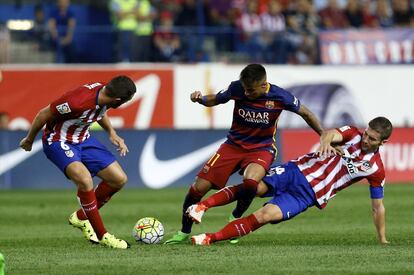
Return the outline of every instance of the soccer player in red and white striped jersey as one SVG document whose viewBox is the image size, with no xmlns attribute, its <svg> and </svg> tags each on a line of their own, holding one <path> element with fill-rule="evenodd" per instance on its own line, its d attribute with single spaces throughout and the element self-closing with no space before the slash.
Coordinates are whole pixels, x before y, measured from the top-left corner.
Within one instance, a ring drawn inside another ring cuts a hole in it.
<svg viewBox="0 0 414 275">
<path fill-rule="evenodd" d="M 108 132 L 110 141 L 117 146 L 122 157 L 128 152 L 128 148 L 121 137 L 117 135 L 106 114 L 106 110 L 110 108 L 116 108 L 132 99 L 136 91 L 135 83 L 128 76 L 119 76 L 112 79 L 107 83 L 98 83 L 86 84 L 76 89 L 69 91 L 54 101 L 48 106 L 38 112 L 26 137 L 20 142 L 20 146 L 26 151 L 30 151 L 34 140 L 38 132 L 46 125 L 43 135 L 43 150 L 48 159 L 52 161 L 63 173 L 77 185 L 77 195 L 81 208 L 69 216 L 69 223 L 73 226 L 82 230 L 85 237 L 93 243 L 100 243 L 105 246 L 115 248 L 126 249 L 130 245 L 125 241 L 117 238 L 106 230 L 98 210 L 116 193 L 126 184 L 127 176 L 111 152 L 97 140 L 90 136 L 88 129 L 93 122 L 97 122 Z M 92 178 L 96 175 L 103 181 L 94 189 Z"/>
<path fill-rule="evenodd" d="M 317 152 L 305 155 L 283 165 L 271 167 L 268 173 L 259 184 L 257 195 L 265 197 L 273 197 L 266 205 L 251 215 L 231 222 L 218 232 L 197 235 L 192 237 L 193 243 L 199 245 L 207 245 L 213 242 L 244 236 L 268 223 L 277 223 L 294 217 L 308 208 L 314 206 L 323 209 L 332 198 L 341 190 L 363 179 L 367 180 L 370 186 L 370 194 L 372 202 L 373 218 L 380 243 L 384 244 L 388 243 L 385 234 L 385 209 L 383 203 L 383 188 L 385 181 L 385 172 L 379 151 L 379 147 L 387 142 L 392 132 L 392 124 L 387 118 L 377 117 L 369 122 L 368 127 L 362 132 L 351 126 L 345 126 L 325 132 L 321 135 L 320 146 Z M 212 207 L 226 204 L 239 199 L 241 187 L 237 185 L 223 189 L 197 204 L 189 207 L 188 214 L 199 223 L 205 211 Z"/>
</svg>

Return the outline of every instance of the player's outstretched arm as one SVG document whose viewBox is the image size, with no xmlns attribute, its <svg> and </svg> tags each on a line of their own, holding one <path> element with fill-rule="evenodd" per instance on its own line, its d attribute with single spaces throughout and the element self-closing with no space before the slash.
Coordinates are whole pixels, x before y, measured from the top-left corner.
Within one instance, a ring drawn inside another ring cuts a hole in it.
<svg viewBox="0 0 414 275">
<path fill-rule="evenodd" d="M 118 136 L 109 119 L 106 113 L 102 119 L 98 121 L 98 124 L 108 133 L 110 141 L 116 146 L 117 146 L 117 152 L 118 150 L 121 156 L 125 156 L 129 151 L 128 147 L 127 146 L 122 138 Z"/>
<path fill-rule="evenodd" d="M 47 122 L 52 120 L 54 116 L 50 109 L 50 105 L 40 110 L 34 119 L 27 135 L 27 136 L 20 141 L 20 147 L 26 151 L 31 151 L 33 142 L 35 138 L 38 133 Z"/>
<path fill-rule="evenodd" d="M 310 111 L 307 107 L 302 104 L 299 108 L 298 113 L 314 131 L 320 135 L 322 134 L 324 130 L 319 120 L 315 115 L 314 113 Z"/>
<path fill-rule="evenodd" d="M 216 96 L 217 95 L 212 94 L 203 96 L 201 92 L 200 91 L 196 91 L 190 94 L 190 98 L 192 102 L 196 102 L 207 107 L 209 107 L 217 105 Z"/>
<path fill-rule="evenodd" d="M 372 207 L 373 221 L 375 225 L 377 232 L 378 238 L 381 244 L 387 244 L 389 243 L 386 238 L 385 233 L 385 208 L 383 204 L 383 199 L 372 199 Z"/>
</svg>

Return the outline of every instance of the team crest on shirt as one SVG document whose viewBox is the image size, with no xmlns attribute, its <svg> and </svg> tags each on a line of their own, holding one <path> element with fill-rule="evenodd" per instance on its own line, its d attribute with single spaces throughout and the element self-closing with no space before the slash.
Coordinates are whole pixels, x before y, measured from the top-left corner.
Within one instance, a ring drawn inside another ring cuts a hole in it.
<svg viewBox="0 0 414 275">
<path fill-rule="evenodd" d="M 274 102 L 269 100 L 265 102 L 265 108 L 269 109 L 273 109 L 274 107 Z"/>
<path fill-rule="evenodd" d="M 372 166 L 371 165 L 368 161 L 366 161 L 360 166 L 360 170 L 365 172 L 369 170 Z"/>
<path fill-rule="evenodd" d="M 65 151 L 65 153 L 68 158 L 72 158 L 74 155 L 73 151 L 72 150 L 69 150 Z"/>
<path fill-rule="evenodd" d="M 71 112 L 71 110 L 68 103 L 66 102 L 62 104 L 56 106 L 57 111 L 61 114 L 66 114 Z"/>
</svg>

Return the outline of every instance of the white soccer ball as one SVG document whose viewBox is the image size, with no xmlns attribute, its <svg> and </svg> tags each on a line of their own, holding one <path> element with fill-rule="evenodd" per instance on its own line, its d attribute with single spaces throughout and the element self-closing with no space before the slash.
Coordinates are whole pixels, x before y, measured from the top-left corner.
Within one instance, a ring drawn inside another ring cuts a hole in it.
<svg viewBox="0 0 414 275">
<path fill-rule="evenodd" d="M 137 221 L 132 231 L 132 235 L 136 241 L 141 243 L 148 244 L 154 244 L 158 243 L 163 239 L 164 233 L 164 228 L 161 222 L 156 219 L 157 218 L 150 217 L 146 217 Z"/>
</svg>

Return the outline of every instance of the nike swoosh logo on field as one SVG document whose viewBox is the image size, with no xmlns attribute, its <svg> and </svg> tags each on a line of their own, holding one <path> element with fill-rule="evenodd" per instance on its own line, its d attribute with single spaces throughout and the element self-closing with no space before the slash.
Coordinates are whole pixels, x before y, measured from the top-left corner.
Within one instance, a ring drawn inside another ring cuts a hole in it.
<svg viewBox="0 0 414 275">
<path fill-rule="evenodd" d="M 13 168 L 33 155 L 39 151 L 42 147 L 42 142 L 43 141 L 39 140 L 35 142 L 34 141 L 31 152 L 27 152 L 20 148 L 18 148 L 2 155 L 0 155 L 0 175 Z"/>
<path fill-rule="evenodd" d="M 155 152 L 156 135 L 152 134 L 147 140 L 143 148 L 139 162 L 139 172 L 143 181 L 146 186 L 156 189 L 159 189 L 167 186 L 189 173 L 208 159 L 218 148 L 225 140 L 225 138 L 187 154 L 168 160 L 159 160 L 156 155 Z"/>
</svg>

